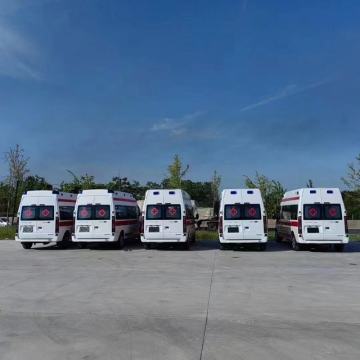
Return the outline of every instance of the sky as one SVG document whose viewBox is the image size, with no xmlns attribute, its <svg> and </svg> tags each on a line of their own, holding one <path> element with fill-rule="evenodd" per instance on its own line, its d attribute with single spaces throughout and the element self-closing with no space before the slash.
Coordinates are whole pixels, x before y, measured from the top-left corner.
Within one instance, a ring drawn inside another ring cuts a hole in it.
<svg viewBox="0 0 360 360">
<path fill-rule="evenodd" d="M 94 175 L 99 182 L 109 181 L 113 176 L 124 176 L 141 182 L 162 180 L 166 175 L 166 169 L 175 154 L 179 154 L 185 164 L 191 165 L 187 177 L 195 181 L 209 180 L 215 169 L 222 175 L 222 188 L 243 186 L 244 175 L 253 176 L 257 171 L 281 182 L 288 189 L 306 186 L 307 179 L 312 179 L 316 186 L 343 186 L 341 179 L 346 173 L 348 163 L 354 160 L 360 149 L 360 1 L 292 0 L 150 0 L 0 0 L 0 153 L 4 153 L 17 143 L 25 149 L 31 172 L 43 176 L 54 185 L 71 178 L 66 169 L 80 175 L 86 173 Z M 6 164 L 0 154 L 0 180 L 8 174 Z"/>
</svg>

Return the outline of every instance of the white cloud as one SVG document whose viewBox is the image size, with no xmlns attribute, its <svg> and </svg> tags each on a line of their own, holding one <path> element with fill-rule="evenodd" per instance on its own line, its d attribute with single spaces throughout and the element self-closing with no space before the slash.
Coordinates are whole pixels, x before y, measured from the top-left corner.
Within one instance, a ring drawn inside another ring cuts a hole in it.
<svg viewBox="0 0 360 360">
<path fill-rule="evenodd" d="M 257 102 L 244 106 L 239 110 L 242 112 L 254 109 L 279 100 L 304 92 L 307 90 L 319 87 L 329 82 L 329 80 L 324 80 L 317 82 L 313 83 L 303 86 L 299 86 L 295 84 L 288 85 L 273 95 L 262 99 Z"/>
<path fill-rule="evenodd" d="M 27 78 L 39 80 L 40 78 L 40 74 L 37 69 L 37 66 L 39 55 L 34 44 L 30 39 L 15 28 L 13 20 L 17 18 L 17 11 L 42 4 L 46 0 L 36 0 L 32 2 L 21 0 L 0 0 L 0 76 L 5 76 L 15 78 Z"/>
<path fill-rule="evenodd" d="M 156 132 L 160 131 L 164 131 L 174 136 L 181 136 L 188 132 L 188 123 L 196 119 L 201 116 L 204 112 L 198 111 L 193 113 L 187 114 L 179 118 L 165 118 L 153 124 L 150 131 Z"/>
</svg>

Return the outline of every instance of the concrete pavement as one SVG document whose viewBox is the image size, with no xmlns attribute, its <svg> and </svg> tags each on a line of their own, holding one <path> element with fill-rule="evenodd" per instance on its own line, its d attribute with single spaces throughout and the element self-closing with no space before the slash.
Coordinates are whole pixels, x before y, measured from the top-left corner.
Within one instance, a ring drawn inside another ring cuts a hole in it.
<svg viewBox="0 0 360 360">
<path fill-rule="evenodd" d="M 267 252 L 245 251 L 219 251 L 216 242 L 201 242 L 190 251 L 166 250 L 145 250 L 138 246 L 133 246 L 124 251 L 109 248 L 77 249 L 60 250 L 52 247 L 39 246 L 30 250 L 24 250 L 13 241 L 0 241 L 0 360 L 65 359 L 146 359 L 162 360 L 203 359 L 207 360 L 258 359 L 276 360 L 289 359 L 360 359 L 360 243 L 350 245 L 346 253 L 324 252 L 293 252 L 285 245 L 271 244 Z"/>
</svg>

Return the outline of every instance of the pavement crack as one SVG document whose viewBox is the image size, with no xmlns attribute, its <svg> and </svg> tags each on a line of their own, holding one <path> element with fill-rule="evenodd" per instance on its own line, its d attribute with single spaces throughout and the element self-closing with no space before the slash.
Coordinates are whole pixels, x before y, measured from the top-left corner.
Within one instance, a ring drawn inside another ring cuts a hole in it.
<svg viewBox="0 0 360 360">
<path fill-rule="evenodd" d="M 214 253 L 212 266 L 211 273 L 210 283 L 208 296 L 206 312 L 206 315 L 204 327 L 202 338 L 202 342 L 200 355 L 199 360 L 202 360 L 203 358 L 203 353 L 206 336 L 207 326 L 208 322 L 209 308 L 211 297 L 213 280 L 214 276 L 215 268 L 216 254 L 217 252 L 215 251 Z"/>
</svg>

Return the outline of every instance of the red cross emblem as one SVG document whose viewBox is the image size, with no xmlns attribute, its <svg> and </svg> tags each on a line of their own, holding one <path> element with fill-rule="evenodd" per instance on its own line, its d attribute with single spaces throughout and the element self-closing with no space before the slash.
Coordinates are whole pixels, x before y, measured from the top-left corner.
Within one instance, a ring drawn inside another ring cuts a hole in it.
<svg viewBox="0 0 360 360">
<path fill-rule="evenodd" d="M 312 217 L 316 217 L 318 213 L 317 209 L 315 208 L 310 208 L 309 213 L 310 216 Z"/>
<path fill-rule="evenodd" d="M 152 216 L 156 216 L 160 213 L 159 212 L 158 208 L 154 207 L 151 209 L 151 212 Z"/>
<path fill-rule="evenodd" d="M 233 207 L 230 211 L 231 215 L 234 217 L 238 215 L 238 211 L 237 208 Z"/>
<path fill-rule="evenodd" d="M 256 213 L 256 209 L 254 208 L 250 208 L 248 211 L 248 215 L 251 217 L 255 217 L 257 212 Z"/>
<path fill-rule="evenodd" d="M 50 211 L 47 209 L 42 210 L 42 213 L 41 213 L 43 217 L 48 217 L 50 215 Z"/>
<path fill-rule="evenodd" d="M 80 212 L 81 217 L 87 217 L 89 213 L 87 209 L 85 208 L 83 208 Z"/>
<path fill-rule="evenodd" d="M 104 217 L 106 214 L 106 213 L 105 209 L 101 208 L 98 212 L 98 214 L 100 217 Z"/>
<path fill-rule="evenodd" d="M 171 207 L 168 209 L 168 211 L 171 216 L 175 216 L 177 212 L 176 209 L 177 208 Z"/>
<path fill-rule="evenodd" d="M 33 216 L 33 211 L 31 209 L 27 209 L 24 213 L 25 217 L 27 217 L 28 218 Z"/>
<path fill-rule="evenodd" d="M 337 215 L 337 209 L 334 207 L 333 207 L 329 209 L 329 215 L 332 217 L 336 217 Z"/>
</svg>

